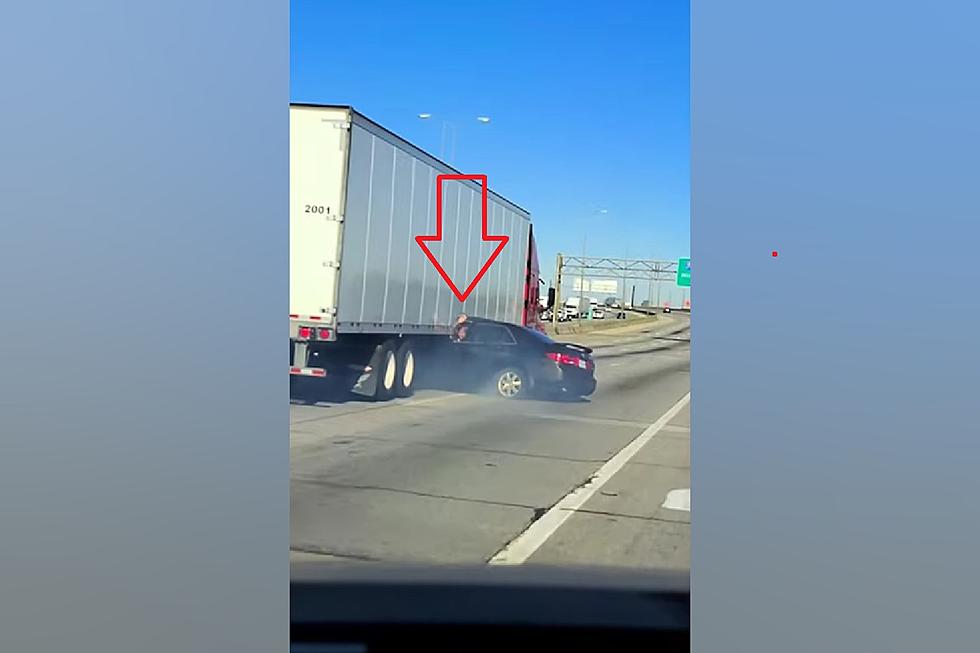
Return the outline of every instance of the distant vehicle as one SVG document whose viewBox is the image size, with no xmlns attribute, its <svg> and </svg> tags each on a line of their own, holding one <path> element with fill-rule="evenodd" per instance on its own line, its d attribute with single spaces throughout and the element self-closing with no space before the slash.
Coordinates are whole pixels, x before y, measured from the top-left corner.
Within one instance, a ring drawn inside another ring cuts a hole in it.
<svg viewBox="0 0 980 653">
<path fill-rule="evenodd" d="M 665 306 L 663 309 L 663 313 L 671 313 L 671 309 L 669 306 Z"/>
<path fill-rule="evenodd" d="M 467 390 L 489 389 L 504 399 L 514 399 L 534 394 L 566 394 L 570 396 L 589 396 L 595 391 L 594 361 L 589 348 L 569 343 L 557 343 L 545 334 L 535 329 L 497 321 L 472 318 L 462 323 L 466 330 L 465 337 L 455 342 L 441 361 L 443 369 L 451 371 L 458 385 Z"/>
<path fill-rule="evenodd" d="M 444 348 L 459 305 L 445 300 L 450 294 L 413 238 L 402 235 L 422 233 L 418 216 L 425 213 L 423 198 L 433 195 L 436 175 L 459 172 L 347 106 L 289 104 L 290 167 L 289 172 L 289 292 L 290 384 L 334 382 L 354 393 L 378 400 L 412 396 L 417 375 L 428 371 L 427 353 Z M 467 305 L 476 316 L 544 330 L 540 320 L 540 273 L 530 213 L 489 189 L 485 196 L 488 208 L 503 225 L 494 232 L 509 236 L 508 255 L 497 258 L 490 276 L 472 292 Z M 481 262 L 464 254 L 480 237 L 480 220 L 467 221 L 469 231 L 441 243 L 442 260 L 470 261 L 460 277 L 474 278 Z M 444 219 L 455 225 L 459 207 L 479 203 L 483 190 L 479 181 L 463 180 L 445 189 L 451 198 Z"/>
<path fill-rule="evenodd" d="M 605 319 L 605 309 L 598 306 L 592 309 L 592 319 Z"/>
<path fill-rule="evenodd" d="M 579 317 L 583 314 L 580 308 L 579 298 L 577 295 L 566 299 L 563 305 L 563 313 L 566 319 L 573 319 Z"/>
<path fill-rule="evenodd" d="M 622 307 L 618 298 L 614 297 L 607 297 L 604 303 L 606 307 L 611 308 L 618 309 Z"/>
</svg>

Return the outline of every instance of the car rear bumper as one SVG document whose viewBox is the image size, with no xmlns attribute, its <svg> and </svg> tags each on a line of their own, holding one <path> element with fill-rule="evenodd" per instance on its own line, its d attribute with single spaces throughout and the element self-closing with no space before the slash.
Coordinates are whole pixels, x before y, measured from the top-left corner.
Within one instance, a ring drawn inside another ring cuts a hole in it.
<svg viewBox="0 0 980 653">
<path fill-rule="evenodd" d="M 597 386 L 596 380 L 593 378 L 586 380 L 579 380 L 567 381 L 563 383 L 562 388 L 565 392 L 578 396 L 589 396 L 593 394 Z"/>
<path fill-rule="evenodd" d="M 539 377 L 536 384 L 541 389 L 547 391 L 556 391 L 574 396 L 590 396 L 595 392 L 597 385 L 596 379 L 590 375 L 571 373 L 567 373 L 563 371 L 551 378 L 543 379 Z"/>
</svg>

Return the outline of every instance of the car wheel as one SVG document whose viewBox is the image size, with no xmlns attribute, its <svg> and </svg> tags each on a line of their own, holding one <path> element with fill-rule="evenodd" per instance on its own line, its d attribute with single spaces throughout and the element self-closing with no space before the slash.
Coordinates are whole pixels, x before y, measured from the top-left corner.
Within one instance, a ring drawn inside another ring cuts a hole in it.
<svg viewBox="0 0 980 653">
<path fill-rule="evenodd" d="M 515 399 L 525 396 L 530 391 L 530 385 L 529 380 L 523 370 L 515 367 L 508 367 L 499 371 L 494 377 L 494 388 L 497 395 L 506 399 Z"/>
<path fill-rule="evenodd" d="M 416 359 L 414 350 L 411 341 L 406 340 L 398 349 L 396 354 L 397 372 L 395 382 L 394 394 L 399 397 L 411 397 L 414 393 L 414 389 L 416 366 Z"/>
</svg>

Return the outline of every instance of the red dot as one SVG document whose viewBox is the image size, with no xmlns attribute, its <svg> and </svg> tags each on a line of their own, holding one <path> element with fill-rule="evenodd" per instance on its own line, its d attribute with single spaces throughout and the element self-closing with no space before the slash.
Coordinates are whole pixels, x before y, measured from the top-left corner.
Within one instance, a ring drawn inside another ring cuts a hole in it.
<svg viewBox="0 0 980 653">
<path fill-rule="evenodd" d="M 772 253 L 772 257 L 776 257 L 778 256 L 778 252 L 775 250 L 773 250 Z"/>
</svg>

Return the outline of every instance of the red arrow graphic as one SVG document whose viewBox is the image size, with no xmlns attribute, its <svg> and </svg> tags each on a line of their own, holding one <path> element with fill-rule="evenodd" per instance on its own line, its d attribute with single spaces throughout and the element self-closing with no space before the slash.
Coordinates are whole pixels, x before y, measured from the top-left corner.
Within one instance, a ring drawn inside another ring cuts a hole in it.
<svg viewBox="0 0 980 653">
<path fill-rule="evenodd" d="M 487 175 L 461 175 L 441 174 L 436 177 L 436 235 L 419 235 L 414 237 L 429 260 L 440 274 L 460 302 L 464 302 L 469 295 L 474 289 L 496 259 L 509 240 L 507 235 L 487 235 Z M 428 247 L 427 242 L 442 242 L 442 182 L 447 180 L 475 180 L 481 182 L 482 225 L 481 236 L 483 242 L 495 241 L 499 243 L 470 284 L 461 292 Z"/>
</svg>

